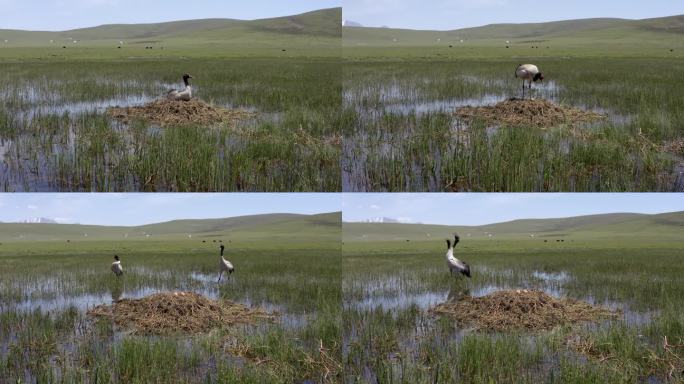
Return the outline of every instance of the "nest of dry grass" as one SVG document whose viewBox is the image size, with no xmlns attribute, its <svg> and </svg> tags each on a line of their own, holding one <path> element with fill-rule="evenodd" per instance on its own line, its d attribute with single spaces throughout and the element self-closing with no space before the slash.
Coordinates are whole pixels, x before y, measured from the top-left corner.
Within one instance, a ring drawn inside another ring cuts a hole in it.
<svg viewBox="0 0 684 384">
<path fill-rule="evenodd" d="M 457 117 L 469 122 L 479 119 L 490 125 L 519 126 L 533 126 L 541 128 L 548 128 L 563 125 L 573 125 L 607 119 L 605 115 L 572 107 L 558 105 L 546 100 L 532 100 L 510 99 L 490 106 L 473 107 L 469 106 L 458 108 L 455 113 Z"/>
<path fill-rule="evenodd" d="M 215 328 L 230 326 L 237 324 L 251 324 L 261 320 L 274 320 L 276 315 L 268 313 L 258 308 L 252 309 L 240 304 L 224 301 L 215 301 L 193 292 L 165 292 L 151 295 L 140 299 L 123 299 L 111 305 L 98 305 L 87 312 L 88 316 L 110 318 L 117 326 L 133 330 L 135 334 L 202 333 Z"/>
<path fill-rule="evenodd" d="M 139 119 L 165 126 L 196 124 L 209 125 L 223 123 L 233 126 L 239 121 L 255 117 L 255 113 L 243 110 L 232 110 L 212 105 L 198 99 L 194 99 L 187 101 L 160 99 L 141 106 L 123 107 L 111 107 L 107 109 L 106 114 L 115 119 L 128 123 L 132 120 Z"/>
<path fill-rule="evenodd" d="M 661 146 L 661 150 L 662 152 L 666 152 L 684 156 L 684 138 L 679 138 L 665 143 Z"/>
<path fill-rule="evenodd" d="M 429 310 L 436 315 L 449 316 L 462 326 L 473 327 L 481 331 L 535 330 L 548 330 L 560 325 L 571 324 L 588 321 L 596 321 L 602 319 L 616 317 L 620 313 L 601 307 L 593 306 L 587 303 L 568 298 L 556 299 L 540 291 L 528 290 L 503 290 L 481 297 L 475 297 L 467 296 L 456 301 L 443 303 Z"/>
</svg>

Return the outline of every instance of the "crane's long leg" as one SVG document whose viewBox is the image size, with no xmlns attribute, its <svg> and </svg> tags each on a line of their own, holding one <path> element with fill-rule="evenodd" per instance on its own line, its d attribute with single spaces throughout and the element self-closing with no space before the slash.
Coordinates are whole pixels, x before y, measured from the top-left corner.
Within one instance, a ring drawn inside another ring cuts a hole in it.
<svg viewBox="0 0 684 384">
<path fill-rule="evenodd" d="M 523 79 L 522 84 L 522 98 L 524 101 L 525 97 L 525 82 Z"/>
<path fill-rule="evenodd" d="M 532 94 L 531 90 L 532 86 L 532 81 L 530 81 L 529 86 L 529 95 L 531 101 L 532 98 Z"/>
<path fill-rule="evenodd" d="M 220 282 L 223 272 L 223 270 L 221 270 L 219 276 L 217 283 Z"/>
</svg>

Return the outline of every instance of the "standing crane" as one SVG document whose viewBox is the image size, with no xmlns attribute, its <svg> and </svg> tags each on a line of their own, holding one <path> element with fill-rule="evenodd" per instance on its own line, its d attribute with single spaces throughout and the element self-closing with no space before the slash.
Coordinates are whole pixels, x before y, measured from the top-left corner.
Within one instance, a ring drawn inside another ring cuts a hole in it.
<svg viewBox="0 0 684 384">
<path fill-rule="evenodd" d="M 532 83 L 534 82 L 541 81 L 543 84 L 544 77 L 543 73 L 538 69 L 538 67 L 532 64 L 520 64 L 516 69 L 515 74 L 516 78 L 522 79 L 522 83 L 523 99 L 525 98 L 525 81 L 528 81 L 529 85 L 529 89 L 531 92 Z"/>
<path fill-rule="evenodd" d="M 118 277 L 122 275 L 123 273 L 123 268 L 122 268 L 120 259 L 118 255 L 113 256 L 115 260 L 111 265 L 111 269 L 114 274 Z"/>
<path fill-rule="evenodd" d="M 453 251 L 455 246 L 459 241 L 459 236 L 456 234 L 454 234 L 454 240 L 453 247 L 449 239 L 446 240 L 448 249 L 446 254 L 447 264 L 452 275 L 455 272 L 460 273 L 464 275 L 469 278 L 471 277 L 470 268 L 468 264 L 458 259 L 454 256 Z"/>
<path fill-rule="evenodd" d="M 223 257 L 224 253 L 224 246 L 223 243 L 220 247 L 220 272 L 218 280 L 219 283 L 220 281 L 224 272 L 228 272 L 230 276 L 234 271 L 234 268 L 232 263 L 227 260 Z"/>
</svg>

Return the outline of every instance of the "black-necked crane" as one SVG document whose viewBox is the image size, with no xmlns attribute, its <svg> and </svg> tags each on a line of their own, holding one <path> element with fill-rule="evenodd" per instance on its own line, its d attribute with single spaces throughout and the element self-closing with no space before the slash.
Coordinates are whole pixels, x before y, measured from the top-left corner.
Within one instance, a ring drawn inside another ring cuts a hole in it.
<svg viewBox="0 0 684 384">
<path fill-rule="evenodd" d="M 543 84 L 544 77 L 543 73 L 538 69 L 538 67 L 532 64 L 520 64 L 516 69 L 515 74 L 516 78 L 522 79 L 523 100 L 525 97 L 525 81 L 528 81 L 530 92 L 533 82 L 541 81 Z"/>
<path fill-rule="evenodd" d="M 458 235 L 454 233 L 454 241 L 453 246 L 448 238 L 446 241 L 448 249 L 446 254 L 447 262 L 450 272 L 453 276 L 454 271 L 462 274 L 469 278 L 471 277 L 470 268 L 468 264 L 456 258 L 453 253 L 454 248 L 460 239 Z"/>
<path fill-rule="evenodd" d="M 122 275 L 123 273 L 123 268 L 122 268 L 120 259 L 118 255 L 113 256 L 115 260 L 111 265 L 111 269 L 114 274 L 118 277 Z"/>
<path fill-rule="evenodd" d="M 230 276 L 234 271 L 234 268 L 231 262 L 230 262 L 223 257 L 224 253 L 224 248 L 226 247 L 222 244 L 220 247 L 220 272 L 218 280 L 219 283 L 220 281 L 224 272 L 228 272 Z"/>
<path fill-rule="evenodd" d="M 167 99 L 172 100 L 177 100 L 188 101 L 192 99 L 192 88 L 190 85 L 188 80 L 193 78 L 189 74 L 185 74 L 182 76 L 185 87 L 183 90 L 172 90 L 167 93 Z"/>
</svg>

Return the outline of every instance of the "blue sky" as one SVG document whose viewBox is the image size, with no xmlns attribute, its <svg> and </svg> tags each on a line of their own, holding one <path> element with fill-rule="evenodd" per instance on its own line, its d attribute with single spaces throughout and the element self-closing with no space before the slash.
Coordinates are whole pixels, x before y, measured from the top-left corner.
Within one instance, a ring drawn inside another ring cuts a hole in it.
<svg viewBox="0 0 684 384">
<path fill-rule="evenodd" d="M 523 23 L 599 17 L 612 17 L 636 19 L 684 14 L 684 0 L 580 0 L 558 1 L 520 0 L 344 0 L 343 18 L 361 23 L 366 26 L 387 26 L 399 28 L 448 30 L 497 23 Z"/>
<path fill-rule="evenodd" d="M 267 213 L 295 213 L 310 214 L 341 211 L 341 195 L 320 193 L 224 193 L 220 194 L 204 193 L 194 194 L 172 193 L 157 193 L 153 194 L 135 193 L 116 194 L 100 193 L 89 194 L 75 193 L 0 193 L 0 222 L 15 222 L 30 218 L 41 217 L 55 219 L 59 222 L 104 225 L 138 225 L 180 219 L 218 218 Z"/>
<path fill-rule="evenodd" d="M 256 19 L 291 15 L 324 8 L 340 7 L 343 0 L 251 0 L 247 1 L 227 0 L 196 0 L 192 1 L 168 0 L 0 0 L 0 8 L 2 15 L 0 22 L 0 29 L 50 30 L 56 31 L 116 23 L 148 23 L 178 20 L 212 18 Z"/>
<path fill-rule="evenodd" d="M 387 217 L 408 222 L 419 222 L 427 224 L 464 225 L 480 225 L 526 218 L 546 218 L 567 217 L 592 214 L 624 212 L 643 213 L 657 213 L 677 211 L 684 211 L 684 194 L 619 193 L 615 194 L 605 193 L 596 194 L 580 193 L 565 194 L 553 193 L 531 194 L 516 193 L 500 194 L 496 193 L 482 194 L 442 194 L 438 193 L 426 194 L 380 194 L 344 194 L 342 205 L 344 221 L 361 221 L 373 217 Z"/>
</svg>

